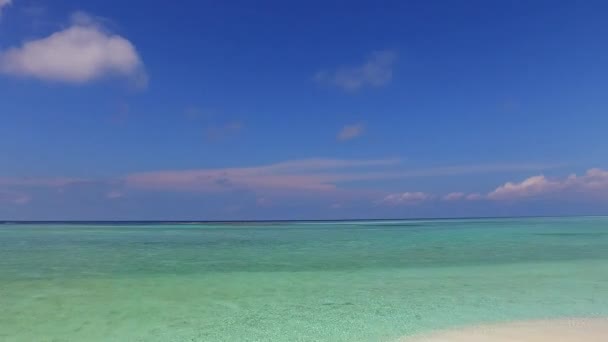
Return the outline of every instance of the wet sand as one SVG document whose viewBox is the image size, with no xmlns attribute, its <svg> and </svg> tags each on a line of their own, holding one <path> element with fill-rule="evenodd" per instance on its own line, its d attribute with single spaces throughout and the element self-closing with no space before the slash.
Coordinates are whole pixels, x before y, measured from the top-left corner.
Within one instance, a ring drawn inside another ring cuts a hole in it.
<svg viewBox="0 0 608 342">
<path fill-rule="evenodd" d="M 568 319 L 537 321 L 528 321 L 512 323 L 484 325 L 444 331 L 431 334 L 401 339 L 401 342 L 603 342 L 608 341 L 608 318 L 590 318 L 588 319 Z"/>
</svg>

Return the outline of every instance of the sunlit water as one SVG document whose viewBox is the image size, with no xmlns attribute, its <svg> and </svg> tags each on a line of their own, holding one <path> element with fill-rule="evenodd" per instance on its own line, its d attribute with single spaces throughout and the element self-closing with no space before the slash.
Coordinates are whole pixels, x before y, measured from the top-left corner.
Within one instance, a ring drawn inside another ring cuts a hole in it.
<svg viewBox="0 0 608 342">
<path fill-rule="evenodd" d="M 0 341 L 394 341 L 404 336 L 463 325 L 533 319 L 608 316 L 608 218 L 535 218 L 531 219 L 486 219 L 472 220 L 257 224 L 221 225 L 206 224 L 100 225 L 0 225 Z"/>
</svg>

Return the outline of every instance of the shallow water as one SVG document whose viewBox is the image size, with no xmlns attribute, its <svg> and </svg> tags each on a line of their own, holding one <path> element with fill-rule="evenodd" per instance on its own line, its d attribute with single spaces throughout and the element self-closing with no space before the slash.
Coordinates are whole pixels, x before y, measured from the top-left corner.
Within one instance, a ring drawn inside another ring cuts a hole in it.
<svg viewBox="0 0 608 342">
<path fill-rule="evenodd" d="M 608 218 L 559 218 L 343 222 L 321 223 L 226 224 L 54 225 L 0 225 L 0 341 L 393 341 L 399 337 L 463 325 L 533 319 L 608 316 Z"/>
</svg>

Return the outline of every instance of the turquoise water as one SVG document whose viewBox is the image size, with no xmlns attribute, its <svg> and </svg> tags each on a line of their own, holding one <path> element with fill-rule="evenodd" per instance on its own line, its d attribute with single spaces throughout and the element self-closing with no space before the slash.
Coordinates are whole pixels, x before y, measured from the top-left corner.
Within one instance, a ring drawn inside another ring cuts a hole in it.
<svg viewBox="0 0 608 342">
<path fill-rule="evenodd" d="M 0 341 L 393 341 L 403 336 L 462 325 L 542 318 L 608 316 L 608 218 L 580 218 L 495 219 L 416 221 L 214 225 L 210 224 L 98 225 L 0 225 Z"/>
</svg>

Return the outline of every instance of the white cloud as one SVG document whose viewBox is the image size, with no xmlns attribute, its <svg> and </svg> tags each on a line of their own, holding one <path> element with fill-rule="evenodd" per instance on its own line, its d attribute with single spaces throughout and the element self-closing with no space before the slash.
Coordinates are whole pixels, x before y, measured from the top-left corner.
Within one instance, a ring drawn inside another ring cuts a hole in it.
<svg viewBox="0 0 608 342">
<path fill-rule="evenodd" d="M 576 175 L 572 175 L 568 177 L 567 182 L 574 185 L 586 190 L 604 192 L 602 191 L 608 190 L 608 171 L 603 170 L 598 168 L 589 169 L 584 176 L 578 177 Z"/>
<path fill-rule="evenodd" d="M 363 64 L 358 66 L 342 67 L 332 71 L 324 70 L 317 72 L 314 77 L 317 82 L 336 86 L 348 91 L 354 91 L 367 86 L 372 87 L 378 87 L 386 85 L 392 80 L 393 72 L 393 66 L 397 59 L 397 55 L 394 51 L 388 50 L 379 51 L 373 52 L 367 61 Z"/>
<path fill-rule="evenodd" d="M 488 198 L 496 200 L 509 200 L 532 197 L 536 197 L 551 194 L 564 193 L 572 195 L 574 194 L 595 195 L 608 195 L 608 171 L 595 168 L 587 171 L 585 175 L 579 176 L 574 174 L 564 179 L 549 179 L 542 175 L 531 177 L 519 183 L 508 182 L 488 194 Z"/>
<path fill-rule="evenodd" d="M 2 12 L 4 8 L 12 4 L 12 0 L 0 0 L 0 17 L 2 14 Z"/>
<path fill-rule="evenodd" d="M 479 193 L 472 193 L 468 194 L 461 192 L 454 192 L 443 196 L 442 199 L 444 201 L 462 201 L 460 200 L 475 201 L 485 199 L 485 196 Z"/>
<path fill-rule="evenodd" d="M 453 201 L 460 200 L 464 198 L 467 195 L 461 192 L 452 192 L 442 197 L 442 200 L 447 201 Z"/>
<path fill-rule="evenodd" d="M 357 124 L 347 125 L 343 127 L 340 131 L 337 136 L 338 141 L 346 141 L 354 139 L 362 135 L 365 131 L 365 125 L 364 125 L 360 123 Z"/>
<path fill-rule="evenodd" d="M 473 201 L 481 200 L 485 198 L 482 194 L 478 193 L 470 193 L 472 194 L 468 194 L 465 198 L 466 200 Z"/>
<path fill-rule="evenodd" d="M 118 35 L 110 33 L 92 18 L 82 13 L 77 13 L 72 16 L 71 26 L 61 31 L 56 32 L 47 37 L 35 40 L 27 41 L 19 47 L 13 47 L 0 53 L 0 72 L 5 74 L 26 77 L 30 77 L 48 81 L 54 81 L 79 84 L 110 76 L 126 77 L 136 85 L 142 87 L 146 85 L 147 80 L 142 61 L 134 45 L 128 40 Z"/>
<path fill-rule="evenodd" d="M 384 197 L 379 203 L 391 206 L 404 205 L 411 205 L 416 204 L 433 199 L 435 197 L 430 194 L 422 192 L 406 192 L 402 193 L 390 194 Z"/>
<path fill-rule="evenodd" d="M 558 182 L 549 181 L 545 176 L 541 175 L 531 177 L 519 183 L 508 182 L 488 194 L 488 197 L 492 199 L 506 199 L 520 197 L 528 197 L 555 190 L 562 185 Z"/>
</svg>

